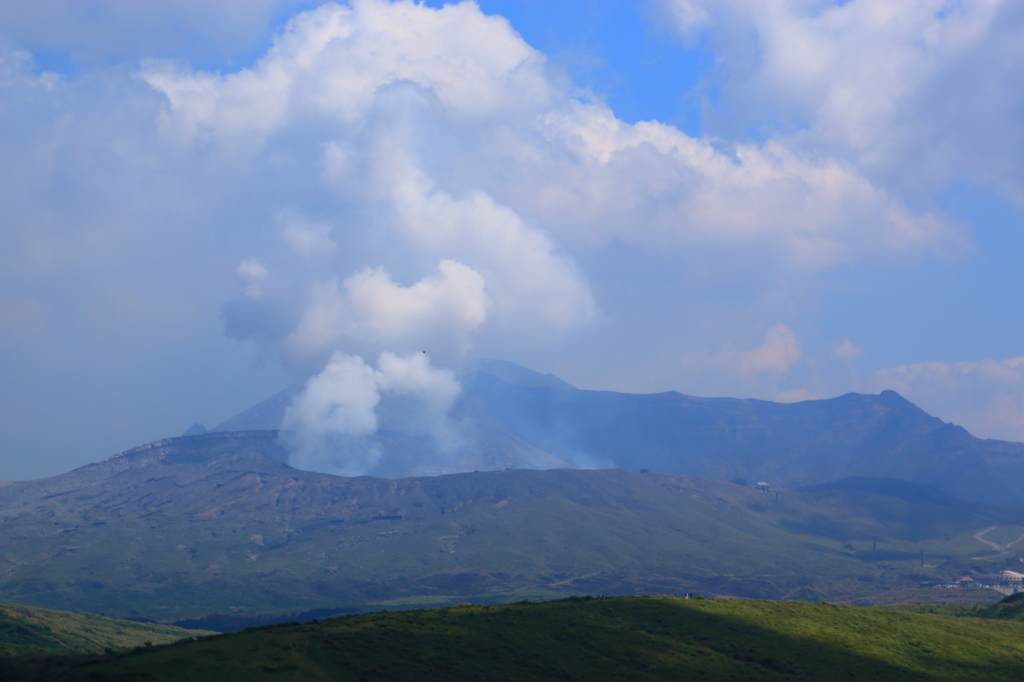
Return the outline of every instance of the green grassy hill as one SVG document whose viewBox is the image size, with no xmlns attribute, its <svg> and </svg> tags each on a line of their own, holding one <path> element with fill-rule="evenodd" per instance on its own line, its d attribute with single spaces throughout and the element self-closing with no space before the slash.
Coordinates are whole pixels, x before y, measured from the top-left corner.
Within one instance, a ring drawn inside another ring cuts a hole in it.
<svg viewBox="0 0 1024 682">
<path fill-rule="evenodd" d="M 0 656 L 11 656 L 27 654 L 43 654 L 52 650 L 97 651 L 143 646 L 147 642 L 152 645 L 170 643 L 189 637 L 200 636 L 211 633 L 200 631 L 186 630 L 172 626 L 119 620 L 88 613 L 81 614 L 10 604 L 0 604 Z"/>
<path fill-rule="evenodd" d="M 1008 596 L 996 604 L 982 607 L 976 607 L 976 611 L 975 616 L 983 618 L 990 618 L 1004 620 L 1024 621 L 1024 593 L 1018 593 Z"/>
<path fill-rule="evenodd" d="M 762 680 L 939 681 L 1024 679 L 1024 623 L 933 616 L 828 604 L 727 600 L 688 600 L 660 597 L 631 598 L 585 599 L 351 616 L 315 623 L 265 627 L 245 632 L 112 655 L 74 659 L 9 661 L 0 680 L 96 681 L 129 680 L 135 682 L 274 681 L 507 680 Z"/>
</svg>

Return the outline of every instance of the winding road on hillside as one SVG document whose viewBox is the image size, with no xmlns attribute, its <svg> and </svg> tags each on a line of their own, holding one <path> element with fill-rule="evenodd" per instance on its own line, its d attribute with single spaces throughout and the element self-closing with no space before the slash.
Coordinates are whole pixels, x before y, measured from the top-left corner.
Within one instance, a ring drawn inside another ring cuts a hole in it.
<svg viewBox="0 0 1024 682">
<path fill-rule="evenodd" d="M 983 536 L 999 527 L 998 524 L 983 529 L 973 535 L 975 539 L 997 550 L 1003 549 L 997 542 L 986 540 Z"/>
<path fill-rule="evenodd" d="M 1001 526 L 997 524 L 984 528 L 973 535 L 975 539 L 989 546 L 1000 553 L 997 556 L 1004 556 L 1010 553 L 1008 548 L 1024 539 L 1024 534 L 1011 542 L 1003 545 L 996 541 L 986 540 L 983 536 Z M 992 559 L 997 557 L 971 557 L 972 560 Z M 985 518 L 986 521 L 992 522 L 992 520 Z"/>
</svg>

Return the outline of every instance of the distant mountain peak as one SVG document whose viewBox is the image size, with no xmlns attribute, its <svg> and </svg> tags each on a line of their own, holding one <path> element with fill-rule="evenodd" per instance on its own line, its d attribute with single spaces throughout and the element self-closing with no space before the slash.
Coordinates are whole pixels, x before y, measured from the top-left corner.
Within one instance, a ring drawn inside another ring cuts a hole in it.
<svg viewBox="0 0 1024 682">
<path fill-rule="evenodd" d="M 278 429 L 281 425 L 285 411 L 291 403 L 292 399 L 301 389 L 300 384 L 286 388 L 209 430 L 213 432 L 228 432 L 258 430 L 269 430 Z"/>
<path fill-rule="evenodd" d="M 543 374 L 509 361 L 489 359 L 480 359 L 470 364 L 467 373 L 478 372 L 485 372 L 505 382 L 529 388 L 538 388 L 575 389 L 573 385 L 550 373 Z"/>
<path fill-rule="evenodd" d="M 193 423 L 181 436 L 189 436 L 200 435 L 204 434 L 208 432 L 207 428 L 201 423 Z"/>
<path fill-rule="evenodd" d="M 913 403 L 894 390 L 888 389 L 881 391 L 878 395 L 880 398 L 889 403 L 904 405 L 914 405 Z"/>
</svg>

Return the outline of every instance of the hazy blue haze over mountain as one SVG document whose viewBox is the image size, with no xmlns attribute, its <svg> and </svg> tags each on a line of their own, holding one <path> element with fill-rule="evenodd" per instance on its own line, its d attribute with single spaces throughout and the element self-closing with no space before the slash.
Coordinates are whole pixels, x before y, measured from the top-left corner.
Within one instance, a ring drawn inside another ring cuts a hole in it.
<svg viewBox="0 0 1024 682">
<path fill-rule="evenodd" d="M 849 394 L 832 399 L 787 403 L 727 398 L 700 398 L 673 392 L 650 395 L 580 390 L 552 375 L 544 375 L 505 361 L 480 361 L 473 372 L 462 377 L 463 393 L 454 411 L 474 424 L 477 445 L 464 470 L 500 468 L 486 465 L 488 448 L 522 451 L 518 463 L 542 462 L 538 450 L 578 467 L 642 469 L 673 474 L 706 476 L 726 480 L 737 477 L 787 488 L 818 484 L 852 476 L 886 477 L 934 485 L 962 499 L 1005 506 L 1024 506 L 1024 444 L 978 439 L 962 428 L 936 419 L 890 390 L 877 395 Z M 278 428 L 292 392 L 284 391 L 214 428 L 217 432 Z M 429 443 L 392 441 L 394 456 L 405 464 L 373 471 L 377 475 L 412 475 L 417 456 L 426 468 L 433 457 Z"/>
<path fill-rule="evenodd" d="M 754 400 L 689 397 L 676 392 L 647 395 L 517 386 L 480 371 L 468 380 L 467 394 L 491 420 L 527 442 L 567 460 L 595 466 L 609 466 L 729 479 L 735 476 L 790 488 L 855 476 L 888 477 L 933 484 L 962 499 L 1009 506 L 1024 506 L 1024 444 L 976 439 L 961 427 L 941 422 L 890 390 L 877 395 L 849 394 L 831 399 L 785 404 Z"/>
</svg>

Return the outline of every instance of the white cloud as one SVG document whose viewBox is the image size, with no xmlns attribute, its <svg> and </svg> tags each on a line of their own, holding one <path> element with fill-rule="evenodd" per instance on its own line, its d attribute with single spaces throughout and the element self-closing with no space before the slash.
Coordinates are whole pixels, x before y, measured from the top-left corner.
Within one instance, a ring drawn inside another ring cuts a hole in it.
<svg viewBox="0 0 1024 682">
<path fill-rule="evenodd" d="M 386 269 L 364 277 L 368 291 L 390 291 L 389 300 L 407 300 L 432 281 L 427 273 L 440 261 L 457 260 L 484 278 L 489 303 L 485 323 L 452 325 L 457 340 L 439 355 L 448 361 L 468 349 L 467 328 L 493 353 L 514 334 L 520 347 L 540 347 L 601 319 L 587 279 L 565 249 L 598 266 L 616 244 L 690 259 L 695 250 L 712 249 L 718 257 L 759 258 L 769 264 L 759 272 L 776 280 L 761 287 L 788 287 L 823 267 L 866 259 L 958 251 L 967 245 L 962 228 L 933 213 L 913 211 L 846 162 L 773 141 L 722 146 L 655 122 L 625 124 L 600 102 L 577 100 L 533 49 L 501 17 L 486 17 L 470 2 L 436 9 L 407 2 L 360 0 L 349 5 L 327 5 L 294 18 L 255 67 L 224 74 L 193 71 L 168 62 L 149 62 L 140 77 L 168 98 L 160 123 L 166 139 L 200 152 L 211 167 L 303 168 L 313 161 L 322 217 L 325 205 L 345 208 L 317 224 L 346 225 L 327 232 L 286 231 L 286 240 L 300 251 L 335 249 L 340 258 L 315 273 L 307 263 L 285 265 L 310 283 L 292 287 L 292 298 L 311 286 L 316 292 L 287 346 L 324 352 L 344 337 L 385 340 L 400 337 L 404 349 L 425 325 L 408 323 L 409 307 L 374 305 L 398 315 L 394 324 L 363 312 L 360 331 L 352 327 L 351 301 L 339 307 L 339 280 L 367 267 Z M 424 282 L 410 287 L 382 286 L 391 279 Z M 311 207 L 298 205 L 288 210 L 312 214 Z M 765 365 L 774 368 L 787 364 L 778 358 Z M 757 276 L 737 269 L 739 279 Z"/>
<path fill-rule="evenodd" d="M 427 171 L 433 164 L 458 162 L 422 148 L 436 137 L 429 127 L 441 127 L 440 138 L 453 139 L 477 125 L 489 131 L 549 106 L 556 89 L 549 80 L 543 57 L 523 42 L 501 17 L 486 17 L 469 2 L 436 10 L 408 2 L 389 3 L 367 0 L 347 6 L 329 5 L 294 18 L 269 53 L 252 68 L 224 75 L 189 71 L 169 62 L 151 62 L 140 75 L 169 99 L 160 124 L 167 138 L 193 149 L 201 148 L 211 164 L 232 168 L 273 156 L 275 164 L 290 164 L 298 153 L 315 153 L 314 182 L 327 202 L 347 202 L 349 213 L 301 225 L 306 206 L 284 211 L 284 239 L 296 252 L 320 257 L 320 263 L 273 263 L 274 272 L 289 270 L 291 306 L 267 300 L 267 313 L 246 316 L 248 332 L 228 321 L 234 336 L 252 336 L 252 320 L 291 314 L 290 307 L 308 305 L 285 345 L 289 352 L 324 353 L 346 338 L 361 341 L 364 354 L 388 348 L 431 347 L 445 362 L 457 361 L 470 346 L 469 335 L 486 321 L 493 338 L 519 333 L 527 344 L 557 338 L 594 320 L 597 310 L 584 276 L 542 227 L 529 224 L 517 212 L 477 187 L 452 195 Z M 294 136 L 309 138 L 311 129 L 318 137 L 308 151 L 279 142 Z M 425 274 L 440 261 L 444 264 L 441 279 Z M 391 278 L 420 281 L 406 288 L 395 284 Z M 452 339 L 444 344 L 437 337 L 446 332 Z M 328 262 L 324 256 L 335 252 L 341 257 Z M 283 261 L 283 256 L 267 254 L 266 259 Z M 315 292 L 305 300 L 304 288 Z"/>
<path fill-rule="evenodd" d="M 340 286 L 336 280 L 317 284 L 294 331 L 285 342 L 287 351 L 303 356 L 316 355 L 346 346 L 346 342 L 408 351 L 426 346 L 445 355 L 449 361 L 456 360 L 469 349 L 471 333 L 485 322 L 488 304 L 483 277 L 471 268 L 455 261 L 445 260 L 438 265 L 439 275 L 425 277 L 411 286 L 403 287 L 393 282 L 387 272 L 380 268 L 367 268 L 345 280 Z"/>
<path fill-rule="evenodd" d="M 266 268 L 260 262 L 253 260 L 243 260 L 236 269 L 236 274 L 243 285 L 243 294 L 250 298 L 258 298 L 262 296 L 263 292 L 263 285 L 269 274 Z"/>
<path fill-rule="evenodd" d="M 314 258 L 328 256 L 336 251 L 337 245 L 330 237 L 331 228 L 329 224 L 311 222 L 298 215 L 281 215 L 278 219 L 283 226 L 283 240 L 297 252 L 308 258 Z"/>
<path fill-rule="evenodd" d="M 1024 19 L 1021 3 L 993 0 L 963 3 L 958 0 L 917 0 L 895 3 L 884 0 L 853 0 L 846 2 L 788 0 L 766 3 L 667 0 L 664 5 L 676 17 L 681 34 L 691 41 L 699 30 L 707 31 L 718 61 L 718 74 L 706 82 L 720 87 L 725 111 L 718 123 L 724 130 L 757 124 L 795 149 L 813 150 L 847 161 L 922 201 L 951 181 L 990 183 L 1024 203 L 1021 160 L 1024 142 L 1017 115 L 1024 100 L 1017 84 L 1024 46 L 1019 38 Z"/>
<path fill-rule="evenodd" d="M 760 347 L 745 351 L 727 351 L 721 355 L 735 362 L 738 372 L 743 375 L 751 375 L 765 373 L 778 376 L 784 374 L 798 362 L 801 356 L 801 348 L 794 332 L 787 325 L 777 324 L 766 332 L 763 343 Z"/>
<path fill-rule="evenodd" d="M 578 102 L 549 78 L 543 56 L 526 45 L 500 17 L 486 17 L 467 2 L 435 10 L 410 3 L 363 0 L 349 7 L 329 5 L 297 17 L 255 68 L 224 75 L 187 71 L 171 64 L 152 63 L 141 75 L 170 101 L 163 125 L 190 140 L 222 151 L 258 148 L 279 132 L 298 124 L 323 126 L 328 138 L 324 165 L 356 195 L 363 175 L 392 191 L 408 181 L 417 197 L 430 193 L 437 178 L 422 175 L 429 167 L 442 167 L 457 195 L 480 189 L 523 214 L 533 216 L 563 239 L 614 239 L 679 248 L 697 242 L 728 243 L 758 241 L 778 243 L 794 264 L 814 268 L 865 256 L 953 250 L 965 244 L 958 227 L 931 213 L 916 213 L 843 162 L 770 141 L 762 145 L 742 144 L 727 152 L 658 122 L 622 123 L 603 104 Z M 416 110 L 426 129 L 436 128 L 446 147 L 434 148 L 400 111 Z M 442 158 L 419 157 L 425 151 L 442 154 Z"/>
<path fill-rule="evenodd" d="M 473 3 L 465 2 L 436 10 L 408 1 L 355 0 L 350 6 L 332 4 L 295 16 L 264 58 L 253 68 L 230 74 L 193 73 L 169 62 L 151 62 L 142 75 L 151 85 L 168 96 L 173 114 L 167 122 L 184 136 L 193 137 L 209 131 L 221 138 L 249 134 L 261 139 L 300 115 L 321 115 L 345 123 L 358 123 L 373 107 L 378 94 L 394 84 L 409 83 L 430 92 L 444 109 L 459 117 L 477 118 L 519 112 L 548 99 L 551 88 L 543 73 L 544 56 L 527 46 L 502 17 L 485 17 Z"/>
<path fill-rule="evenodd" d="M 290 462 L 295 468 L 345 475 L 360 475 L 370 468 L 381 458 L 381 451 L 365 438 L 377 430 L 377 419 L 374 409 L 380 401 L 377 373 L 359 357 L 335 353 L 321 373 L 308 381 L 303 392 L 295 398 L 286 412 L 282 426 L 289 432 L 286 440 L 292 451 Z"/>
<path fill-rule="evenodd" d="M 475 189 L 458 201 L 446 192 L 430 190 L 422 173 L 410 172 L 389 177 L 388 184 L 399 228 L 420 253 L 455 253 L 477 266 L 486 279 L 494 310 L 494 323 L 504 333 L 517 331 L 542 336 L 564 333 L 585 325 L 595 319 L 596 307 L 584 278 L 569 258 L 558 253 L 555 243 L 543 232 L 529 226 L 515 211 L 498 203 L 484 192 Z"/>
<path fill-rule="evenodd" d="M 303 392 L 298 396 L 286 413 L 284 427 L 288 429 L 300 429 L 314 425 L 326 430 L 348 435 L 369 435 L 377 430 L 377 421 L 374 409 L 379 401 L 377 373 L 359 357 L 335 353 L 322 372 L 308 381 Z"/>
<path fill-rule="evenodd" d="M 926 252 L 948 253 L 966 246 L 959 227 L 933 214 L 914 214 L 885 190 L 871 183 L 850 166 L 833 158 L 804 155 L 778 142 L 735 145 L 729 154 L 717 150 L 710 140 L 697 140 L 672 127 L 649 121 L 630 126 L 617 120 L 604 107 L 576 105 L 568 112 L 549 119 L 549 133 L 577 155 L 572 166 L 562 165 L 555 174 L 535 173 L 541 181 L 528 185 L 517 200 L 551 224 L 572 227 L 598 240 L 620 239 L 678 249 L 707 244 L 738 246 L 763 243 L 779 250 L 787 263 L 805 272 L 851 260 Z"/>
<path fill-rule="evenodd" d="M 859 357 L 863 356 L 864 353 L 862 349 L 854 343 L 847 337 L 841 342 L 832 343 L 832 354 L 836 357 L 844 360 L 851 361 Z"/>
<path fill-rule="evenodd" d="M 803 360 L 803 351 L 795 333 L 788 325 L 777 323 L 766 330 L 758 346 L 737 349 L 732 343 L 717 351 L 684 349 L 677 352 L 671 363 L 662 367 L 662 372 L 671 371 L 672 364 L 678 363 L 689 376 L 714 375 L 730 388 L 727 394 L 786 401 L 806 399 L 819 394 L 805 389 L 780 390 L 779 381 Z"/>
<path fill-rule="evenodd" d="M 413 353 L 404 357 L 385 352 L 379 358 L 378 384 L 386 399 L 384 407 L 388 408 L 381 416 L 381 427 L 431 435 L 442 445 L 442 449 L 458 447 L 460 438 L 456 424 L 448 418 L 448 411 L 462 390 L 452 370 L 434 368 L 427 353 Z"/>
</svg>

